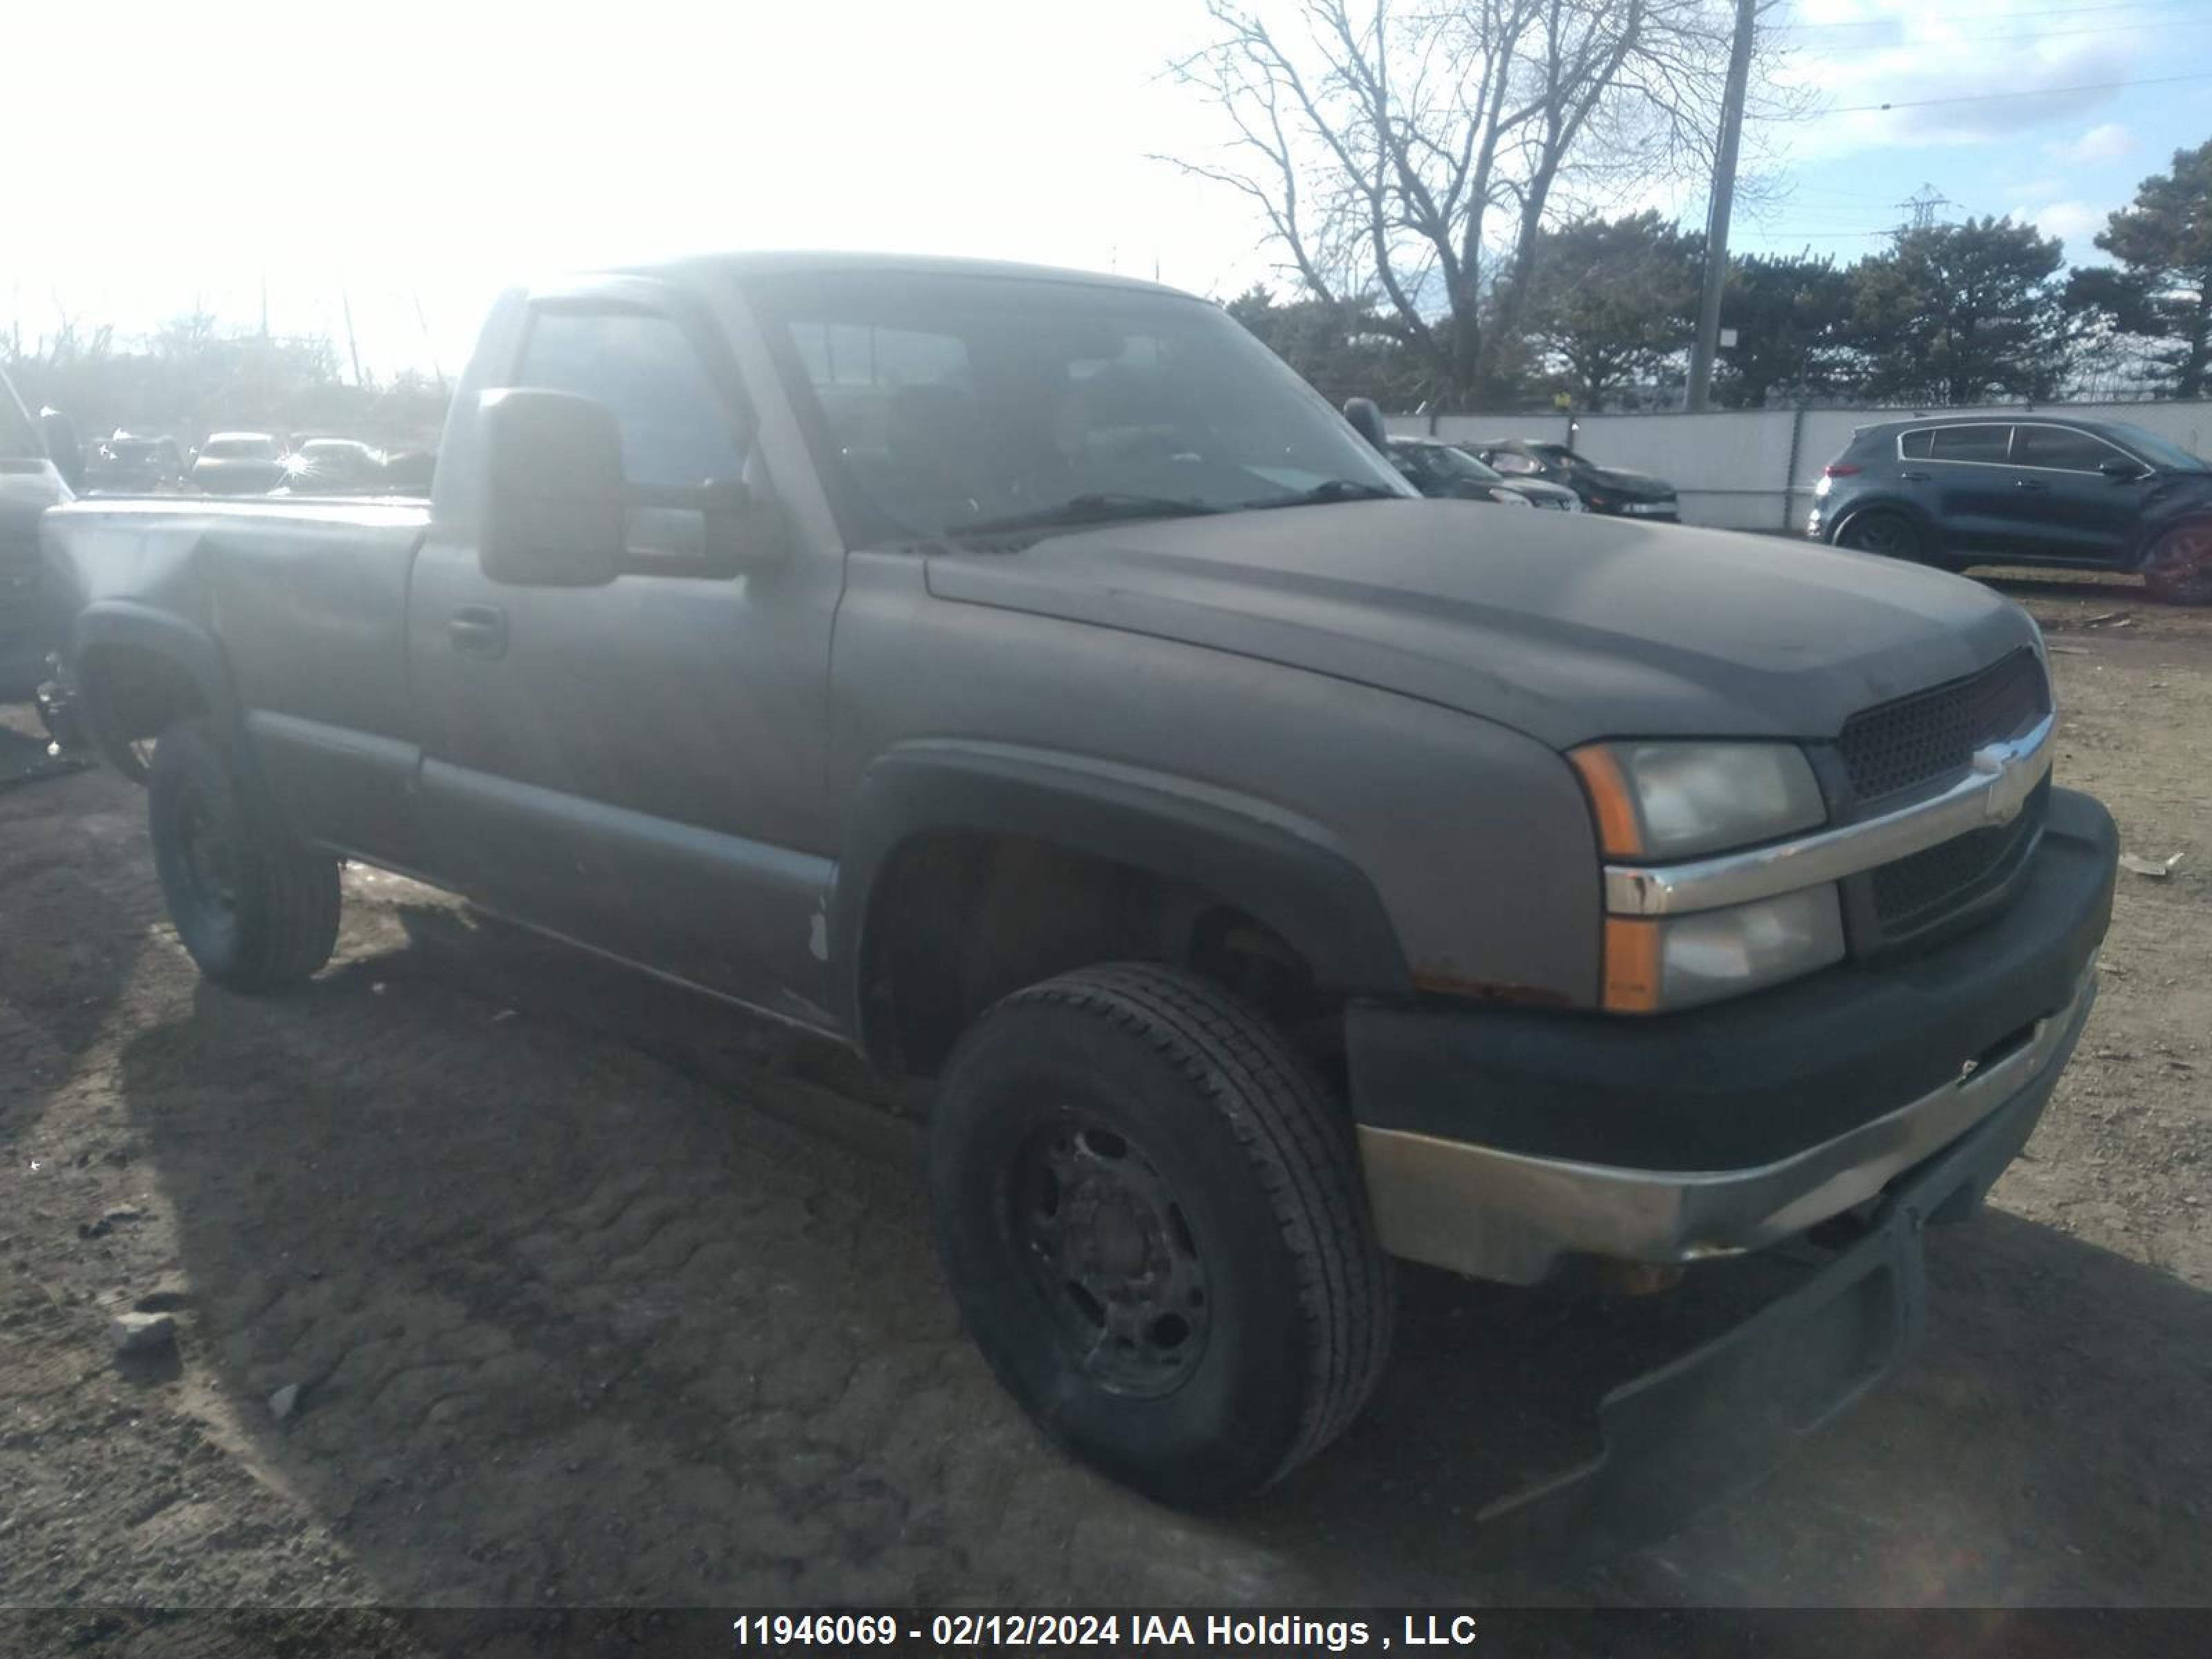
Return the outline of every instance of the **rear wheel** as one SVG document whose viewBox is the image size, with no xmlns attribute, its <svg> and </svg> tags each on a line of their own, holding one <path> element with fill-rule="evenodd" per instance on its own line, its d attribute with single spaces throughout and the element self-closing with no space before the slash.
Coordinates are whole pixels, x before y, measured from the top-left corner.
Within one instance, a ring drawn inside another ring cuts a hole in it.
<svg viewBox="0 0 2212 1659">
<path fill-rule="evenodd" d="M 1901 560 L 1920 562 L 1927 558 L 1926 538 L 1912 520 L 1896 512 L 1877 511 L 1858 514 L 1847 521 L 1838 536 L 1838 543 L 1844 547 Z"/>
<path fill-rule="evenodd" d="M 2191 605 L 2212 604 L 2212 520 L 2178 526 L 2161 534 L 2146 555 L 2142 569 L 2149 594 L 2165 603 Z"/>
<path fill-rule="evenodd" d="M 1387 1358 L 1393 1302 L 1389 1266 L 1374 1242 L 1348 1121 L 1312 1071 L 1257 1012 L 1205 981 L 1150 965 L 1127 964 L 1080 970 L 1014 994 L 985 1013 L 960 1042 L 944 1076 L 932 1126 L 932 1200 L 940 1253 L 969 1328 L 1001 1382 L 1042 1428 L 1077 1455 L 1137 1490 L 1169 1503 L 1200 1505 L 1235 1499 L 1276 1480 L 1340 1433 L 1370 1395 Z"/>
<path fill-rule="evenodd" d="M 149 825 L 156 871 L 179 937 L 203 974 L 236 991 L 263 991 L 305 980 L 326 963 L 335 945 L 340 908 L 338 863 L 297 848 L 270 813 L 255 806 L 233 757 L 204 718 L 193 716 L 167 726 L 155 745 L 148 781 Z"/>
</svg>

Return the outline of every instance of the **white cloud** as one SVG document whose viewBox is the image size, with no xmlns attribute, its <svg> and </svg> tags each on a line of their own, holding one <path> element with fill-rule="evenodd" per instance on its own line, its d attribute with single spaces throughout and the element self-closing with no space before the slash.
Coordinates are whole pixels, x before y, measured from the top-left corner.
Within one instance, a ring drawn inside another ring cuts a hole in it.
<svg viewBox="0 0 2212 1659">
<path fill-rule="evenodd" d="M 2136 138 L 2129 128 L 2120 123 L 2103 123 L 2092 127 L 2071 142 L 2049 143 L 2045 147 L 2051 154 L 2072 161 L 2092 163 L 2122 159 L 2136 148 Z"/>
<path fill-rule="evenodd" d="M 2079 260 L 2093 256 L 2093 237 L 2105 228 L 2111 210 L 2075 199 L 2051 202 L 2039 207 L 2014 207 L 2010 216 L 2017 220 L 2033 223 L 2045 236 L 2055 236 L 2068 245 L 2069 257 Z"/>
</svg>

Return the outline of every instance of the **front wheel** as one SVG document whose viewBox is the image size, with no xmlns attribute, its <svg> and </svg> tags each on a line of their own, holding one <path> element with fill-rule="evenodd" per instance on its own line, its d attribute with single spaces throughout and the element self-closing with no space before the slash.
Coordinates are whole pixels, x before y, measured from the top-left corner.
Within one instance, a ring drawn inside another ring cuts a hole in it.
<svg viewBox="0 0 2212 1659">
<path fill-rule="evenodd" d="M 1162 1502 L 1203 1506 L 1243 1497 L 1279 1478 L 1341 1432 L 1368 1398 L 1388 1358 L 1394 1285 L 1369 1219 L 1348 1121 L 1310 1067 L 1257 1012 L 1205 981 L 1145 964 L 1083 969 L 1012 994 L 987 1012 L 960 1041 L 943 1079 L 932 1124 L 931 1194 L 939 1249 L 967 1325 L 1004 1387 L 1055 1440 L 1112 1477 Z"/>
<path fill-rule="evenodd" d="M 2212 520 L 2179 526 L 2160 535 L 2146 556 L 2142 568 L 2149 596 L 2166 603 L 2188 605 L 2212 605 Z"/>
<path fill-rule="evenodd" d="M 240 992 L 265 991 L 304 980 L 325 964 L 335 946 L 340 909 L 338 862 L 297 848 L 266 809 L 257 809 L 235 760 L 207 720 L 196 715 L 166 726 L 155 745 L 148 778 L 149 827 L 156 871 L 179 937 L 198 967 L 210 979 Z"/>
</svg>

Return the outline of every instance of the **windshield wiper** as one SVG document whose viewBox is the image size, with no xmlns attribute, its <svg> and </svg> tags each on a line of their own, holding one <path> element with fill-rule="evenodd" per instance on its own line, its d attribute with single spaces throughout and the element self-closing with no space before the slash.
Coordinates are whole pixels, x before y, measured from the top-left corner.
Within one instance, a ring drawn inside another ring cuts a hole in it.
<svg viewBox="0 0 2212 1659">
<path fill-rule="evenodd" d="M 1245 508 L 1258 509 L 1330 503 L 1357 500 L 1408 499 L 1402 492 L 1376 484 L 1334 477 L 1324 481 L 1307 489 L 1286 495 L 1248 501 L 1242 504 Z"/>
<path fill-rule="evenodd" d="M 1218 513 L 1224 509 L 1199 502 L 1162 496 L 1116 492 L 1093 492 L 1076 495 L 1061 502 L 1018 514 L 970 520 L 945 526 L 944 533 L 951 537 L 1153 517 L 1198 516 Z"/>
</svg>

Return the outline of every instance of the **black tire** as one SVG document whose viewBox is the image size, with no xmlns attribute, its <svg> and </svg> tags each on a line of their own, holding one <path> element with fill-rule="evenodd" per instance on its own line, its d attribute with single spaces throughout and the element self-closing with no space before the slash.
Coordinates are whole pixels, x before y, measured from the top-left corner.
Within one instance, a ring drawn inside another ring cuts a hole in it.
<svg viewBox="0 0 2212 1659">
<path fill-rule="evenodd" d="M 969 1329 L 1005 1388 L 1054 1440 L 1110 1476 L 1159 1501 L 1197 1508 L 1234 1500 L 1275 1481 L 1340 1434 L 1367 1401 L 1388 1360 L 1394 1308 L 1392 1269 L 1376 1243 L 1348 1119 L 1311 1068 L 1262 1017 L 1222 990 L 1188 975 L 1141 963 L 1086 968 L 1013 994 L 981 1015 L 957 1045 L 942 1079 L 932 1125 L 931 1192 L 939 1249 Z"/>
<path fill-rule="evenodd" d="M 1878 510 L 1861 514 L 1847 520 L 1838 533 L 1838 545 L 1912 562 L 1931 562 L 1924 535 L 1911 520 L 1899 513 Z"/>
<path fill-rule="evenodd" d="M 304 981 L 326 963 L 335 945 L 341 900 L 338 861 L 299 849 L 266 810 L 258 810 L 234 762 L 206 720 L 192 716 L 166 726 L 155 746 L 148 781 L 149 825 L 156 870 L 178 936 L 204 975 L 241 993 L 266 991 Z"/>
<path fill-rule="evenodd" d="M 2163 532 L 2147 552 L 2141 568 L 2149 595 L 2160 602 L 2179 605 L 2212 605 L 2212 520 L 2184 524 Z"/>
</svg>

